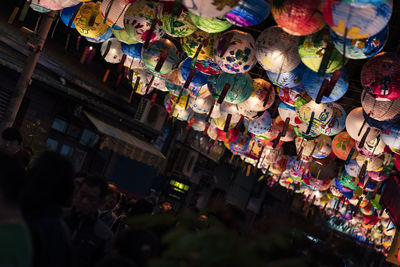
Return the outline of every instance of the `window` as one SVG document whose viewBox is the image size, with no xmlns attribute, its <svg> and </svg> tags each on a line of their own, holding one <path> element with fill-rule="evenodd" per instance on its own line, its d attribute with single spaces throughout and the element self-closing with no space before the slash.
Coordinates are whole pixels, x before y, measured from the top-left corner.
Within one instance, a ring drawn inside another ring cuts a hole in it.
<svg viewBox="0 0 400 267">
<path fill-rule="evenodd" d="M 79 143 L 86 146 L 93 147 L 95 144 L 97 140 L 97 134 L 87 129 L 84 129 L 81 136 Z"/>
<path fill-rule="evenodd" d="M 58 141 L 51 138 L 48 138 L 46 142 L 47 149 L 50 151 L 57 151 L 58 143 Z"/>
<path fill-rule="evenodd" d="M 65 121 L 59 118 L 55 118 L 55 119 L 52 125 L 52 129 L 54 129 L 63 133 L 67 133 L 66 132 L 68 129 L 69 125 L 70 124 Z"/>
<path fill-rule="evenodd" d="M 67 145 L 63 144 L 60 151 L 60 154 L 68 157 L 72 157 L 74 149 L 71 147 Z"/>
</svg>

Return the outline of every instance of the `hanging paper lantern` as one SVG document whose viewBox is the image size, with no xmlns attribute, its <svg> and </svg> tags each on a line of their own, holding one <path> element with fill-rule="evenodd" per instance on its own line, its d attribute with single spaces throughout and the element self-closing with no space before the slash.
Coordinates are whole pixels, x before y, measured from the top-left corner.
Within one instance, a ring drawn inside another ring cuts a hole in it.
<svg viewBox="0 0 400 267">
<path fill-rule="evenodd" d="M 328 30 L 324 30 L 308 36 L 302 38 L 299 45 L 298 49 L 301 60 L 307 67 L 315 72 L 318 72 L 320 68 L 325 52 L 327 52 L 327 48 L 332 42 Z M 343 67 L 343 56 L 337 49 L 333 47 L 331 53 L 331 55 L 326 66 L 326 73 L 331 73 Z M 307 81 L 307 79 L 304 80 Z"/>
<path fill-rule="evenodd" d="M 256 119 L 250 121 L 250 123 L 248 131 L 256 135 L 260 135 L 268 131 L 268 130 L 271 126 L 272 120 L 270 115 L 268 111 L 264 111 L 263 115 Z"/>
<path fill-rule="evenodd" d="M 283 152 L 283 147 L 275 148 L 274 148 L 270 146 L 265 146 L 263 152 L 261 156 L 262 162 L 263 163 L 273 163 L 277 162 L 282 158 L 284 151 Z M 261 159 L 260 162 L 261 164 Z"/>
<path fill-rule="evenodd" d="M 353 109 L 348 115 L 346 119 L 346 128 L 348 133 L 354 140 L 359 141 L 363 138 L 368 128 L 370 129 L 370 130 L 366 137 L 365 141 L 367 142 L 376 138 L 379 134 L 379 130 L 368 125 L 365 121 L 361 107 L 360 107 Z"/>
<path fill-rule="evenodd" d="M 304 92 L 304 87 L 290 88 L 279 87 L 278 89 L 277 87 L 278 94 L 281 100 L 285 103 L 291 106 L 295 106 L 295 102 L 299 95 L 300 94 Z"/>
<path fill-rule="evenodd" d="M 293 35 L 303 36 L 315 33 L 322 29 L 324 27 L 325 23 L 321 10 L 321 5 L 320 0 L 288 0 L 284 1 L 280 0 L 271 0 L 272 10 L 272 14 L 274 19 L 281 28 L 290 34 Z"/>
<path fill-rule="evenodd" d="M 197 92 L 195 96 L 192 92 L 189 92 L 190 95 L 194 97 L 203 98 L 207 98 L 205 97 L 211 96 L 211 94 L 209 90 L 208 91 L 208 87 L 207 84 L 200 87 L 200 88 Z"/>
<path fill-rule="evenodd" d="M 144 45 L 140 43 L 132 44 L 130 45 L 125 43 L 121 43 L 121 48 L 123 53 L 130 57 L 140 59 L 140 61 L 142 57 L 141 54 L 143 46 Z"/>
<path fill-rule="evenodd" d="M 82 5 L 79 9 L 75 17 L 74 22 L 76 29 L 82 36 L 92 38 L 97 38 L 105 34 L 108 29 L 109 28 L 107 24 L 103 23 L 103 19 L 100 10 L 101 2 L 89 2 Z"/>
<path fill-rule="evenodd" d="M 372 158 L 376 157 L 380 155 L 384 152 L 386 145 L 380 136 L 378 136 L 378 137 L 367 142 L 365 142 L 363 147 L 361 148 L 357 147 L 359 146 L 359 142 L 356 141 L 356 148 L 359 153 L 360 154 L 370 158 Z"/>
<path fill-rule="evenodd" d="M 141 69 L 136 69 L 132 70 L 132 86 L 134 89 L 137 85 L 135 92 L 141 95 L 145 95 L 146 93 L 147 88 L 148 82 L 150 78 L 148 72 L 145 71 L 147 70 Z M 148 92 L 147 93 L 150 93 L 153 89 L 154 88 L 149 88 Z M 138 80 L 139 78 L 139 82 Z M 138 81 L 138 85 L 137 83 Z"/>
<path fill-rule="evenodd" d="M 400 113 L 400 98 L 390 101 L 380 101 L 376 99 L 373 95 L 369 93 L 364 89 L 361 97 L 361 101 L 364 112 L 374 119 L 379 121 L 383 121 L 392 119 Z"/>
<path fill-rule="evenodd" d="M 82 4 L 83 3 L 79 3 L 73 6 L 69 7 L 63 9 L 61 15 L 61 21 L 67 26 L 68 26 L 76 11 Z M 75 28 L 75 25 L 73 20 L 72 19 L 71 28 Z"/>
<path fill-rule="evenodd" d="M 379 100 L 392 100 L 396 99 L 400 97 L 400 59 L 395 55 L 391 53 L 382 52 L 367 61 L 364 65 L 361 72 L 361 82 L 363 86 L 368 92 L 372 94 Z"/>
<path fill-rule="evenodd" d="M 194 119 L 194 121 L 191 126 L 191 129 L 195 130 L 193 131 L 203 132 L 205 129 L 207 123 L 204 116 L 203 115 L 197 114 L 195 113 L 190 119 L 189 117 L 189 122 L 192 119 Z"/>
<path fill-rule="evenodd" d="M 44 10 L 60 10 L 64 8 L 64 7 L 58 4 L 51 0 L 32 0 L 31 3 L 31 8 L 35 10 L 36 11 L 43 13 L 46 13 L 49 12 Z M 44 11 L 46 12 L 43 12 Z"/>
<path fill-rule="evenodd" d="M 211 34 L 201 30 L 198 30 L 191 35 L 186 37 L 180 38 L 180 42 L 182 50 L 190 57 L 194 57 L 198 48 L 202 43 L 202 47 L 199 54 L 197 58 L 199 60 L 206 60 L 213 57 L 213 53 L 214 45 L 220 34 Z"/>
<path fill-rule="evenodd" d="M 255 43 L 254 38 L 248 33 L 236 30 L 232 30 L 224 33 L 221 35 L 215 44 L 214 49 L 214 57 L 216 62 L 224 72 L 235 74 L 236 73 L 243 73 L 247 72 L 252 69 L 256 62 L 255 51 L 254 47 Z"/>
<path fill-rule="evenodd" d="M 229 148 L 233 154 L 238 155 L 242 155 L 249 150 L 249 144 L 250 140 L 249 139 L 245 140 L 243 136 L 239 136 L 235 141 L 229 143 Z"/>
<path fill-rule="evenodd" d="M 370 117 L 363 111 L 363 115 L 369 125 L 375 128 L 379 129 L 383 131 L 387 130 L 393 127 L 399 123 L 400 123 L 400 114 L 399 114 L 392 119 L 384 121 L 379 121 L 374 119 Z"/>
<path fill-rule="evenodd" d="M 225 117 L 212 118 L 214 119 L 210 123 L 219 129 L 222 130 L 224 130 L 226 122 L 226 120 L 227 116 L 225 114 Z M 235 128 L 236 125 L 237 124 L 231 121 L 229 125 L 228 129 L 231 129 Z"/>
<path fill-rule="evenodd" d="M 154 75 L 154 79 L 152 84 L 152 88 L 153 87 L 163 92 L 167 92 L 169 91 L 166 87 L 166 83 L 165 78 L 157 75 Z"/>
<path fill-rule="evenodd" d="M 342 192 L 336 187 L 336 179 L 332 179 L 334 180 L 331 180 L 330 185 L 329 191 L 330 189 L 330 191 L 334 196 L 339 198 L 343 196 Z"/>
<path fill-rule="evenodd" d="M 289 142 L 293 141 L 296 136 L 295 131 L 294 133 L 294 128 L 293 126 L 289 124 L 287 127 L 286 134 L 283 136 L 282 136 L 280 140 L 284 142 Z M 283 129 L 285 124 L 285 121 L 280 117 L 282 116 L 277 116 L 273 121 L 271 128 L 275 128 L 276 129 L 275 131 L 279 133 L 283 133 Z"/>
<path fill-rule="evenodd" d="M 358 184 L 354 182 L 356 178 L 351 176 L 345 171 L 343 171 L 341 175 L 339 180 L 341 185 L 347 188 L 347 189 L 356 190 L 358 186 Z"/>
<path fill-rule="evenodd" d="M 371 171 L 367 172 L 368 176 L 369 177 L 373 180 L 377 182 L 381 182 L 386 180 L 390 177 L 389 176 L 382 172 L 378 172 Z"/>
<path fill-rule="evenodd" d="M 255 25 L 259 24 L 269 16 L 270 12 L 270 5 L 268 1 L 264 0 L 241 0 L 235 8 L 225 15 L 226 19 L 231 23 L 239 26 L 246 27 Z"/>
<path fill-rule="evenodd" d="M 169 35 L 175 37 L 182 37 L 189 36 L 197 30 L 197 27 L 194 25 L 189 17 L 187 10 L 183 9 L 176 15 L 172 14 L 174 2 L 163 2 L 160 18 L 162 25 L 163 30 Z"/>
<path fill-rule="evenodd" d="M 162 39 L 151 44 L 150 44 L 148 48 L 144 48 L 142 52 L 142 58 L 145 65 L 149 70 L 161 74 L 166 74 L 172 72 L 174 68 L 176 68 L 179 59 L 178 57 L 178 53 L 177 49 L 174 44 L 170 41 L 166 39 Z M 160 70 L 156 70 L 157 65 L 162 58 L 165 53 L 167 53 L 166 58 L 161 67 Z"/>
<path fill-rule="evenodd" d="M 394 126 L 394 127 L 384 131 L 381 131 L 381 135 L 383 142 L 387 145 L 395 152 L 400 153 L 400 124 L 398 124 Z"/>
<path fill-rule="evenodd" d="M 137 0 L 129 6 L 125 13 L 124 18 L 124 27 L 128 34 L 134 38 L 135 38 L 137 42 L 144 43 L 148 37 L 150 33 L 150 29 L 153 22 L 157 17 L 157 11 L 161 8 L 158 3 L 154 3 L 154 1 L 150 0 Z M 150 43 L 154 42 L 162 38 L 164 32 L 162 29 L 162 22 L 157 20 L 154 30 L 151 34 L 150 39 Z"/>
<path fill-rule="evenodd" d="M 384 162 L 384 158 L 382 156 L 380 157 L 372 158 L 368 158 L 362 155 L 358 155 L 356 158 L 357 162 L 359 165 L 359 166 L 363 166 L 364 162 L 368 161 L 367 162 L 367 165 L 366 170 L 369 171 L 379 171 L 382 167 Z"/>
<path fill-rule="evenodd" d="M 355 159 L 351 159 L 346 165 L 345 163 L 345 169 L 348 174 L 353 177 L 357 177 L 360 171 L 361 171 L 361 167 L 360 167 Z"/>
<path fill-rule="evenodd" d="M 80 1 L 78 0 L 50 0 L 55 4 L 61 6 L 63 9 L 78 5 L 79 3 L 80 5 Z M 41 0 L 40 2 L 42 2 Z"/>
<path fill-rule="evenodd" d="M 274 85 L 285 88 L 302 88 L 303 84 L 302 75 L 304 71 L 306 68 L 304 64 L 300 63 L 296 68 L 291 71 L 283 73 L 276 73 L 266 70 L 266 73 L 269 79 Z"/>
<path fill-rule="evenodd" d="M 233 104 L 227 102 L 223 102 L 220 106 L 220 112 L 222 116 L 222 118 L 226 118 L 230 113 L 231 117 L 231 123 L 236 125 L 236 123 L 238 123 L 241 118 L 240 114 L 238 112 L 237 106 Z"/>
<path fill-rule="evenodd" d="M 311 129 L 309 129 L 309 125 L 305 123 L 300 123 L 302 124 L 296 124 L 296 126 L 294 126 L 294 130 L 297 136 L 300 137 L 304 138 L 308 140 L 312 140 L 321 135 L 320 131 L 317 128 L 314 124 L 311 127 Z"/>
<path fill-rule="evenodd" d="M 305 92 L 315 100 L 317 97 L 324 79 L 330 80 L 332 78 L 332 74 L 327 73 L 323 76 L 319 76 L 318 73 L 310 70 L 306 70 L 303 74 Z M 322 103 L 326 103 L 333 102 L 338 100 L 347 92 L 348 88 L 348 78 L 346 73 L 342 70 L 341 76 L 332 90 L 329 97 L 323 96 L 321 100 Z"/>
<path fill-rule="evenodd" d="M 92 43 L 102 43 L 108 40 L 112 37 L 112 32 L 111 28 L 108 28 L 106 32 L 102 35 L 98 37 L 94 38 L 89 37 L 85 37 L 86 40 Z"/>
<path fill-rule="evenodd" d="M 376 34 L 368 38 L 360 39 L 346 39 L 346 52 L 345 57 L 352 59 L 365 59 L 374 56 L 380 52 L 383 48 L 388 38 L 389 32 L 387 25 L 383 30 Z M 344 37 L 337 34 L 331 30 L 330 33 L 331 39 L 335 46 L 338 51 L 343 55 L 344 43 Z"/>
<path fill-rule="evenodd" d="M 297 114 L 300 120 L 304 123 L 308 125 L 309 124 L 311 120 L 312 114 L 314 114 L 313 118 L 312 123 L 317 129 L 321 128 L 323 125 L 327 125 L 331 119 L 333 115 L 333 108 L 332 104 L 328 103 L 324 103 L 318 104 L 313 100 L 311 100 L 311 101 L 304 105 L 303 105 L 296 109 Z"/>
<path fill-rule="evenodd" d="M 217 132 L 217 128 L 214 126 L 210 124 L 208 129 L 207 131 L 207 135 L 211 138 L 209 139 L 216 140 L 217 140 L 218 136 Z"/>
<path fill-rule="evenodd" d="M 270 83 L 262 79 L 258 78 L 253 80 L 253 85 L 254 89 L 250 97 L 244 102 L 238 105 L 239 110 L 243 109 L 244 110 L 250 110 L 258 112 L 259 111 L 263 111 L 271 107 L 274 102 L 275 98 L 275 92 L 272 87 Z M 268 98 L 266 101 L 266 96 Z"/>
<path fill-rule="evenodd" d="M 226 17 L 214 17 L 216 18 L 201 17 L 190 12 L 189 11 L 189 16 L 192 21 L 196 27 L 203 31 L 210 33 L 217 33 L 222 32 L 226 30 L 232 26 L 232 24 L 228 22 L 225 18 Z"/>
<path fill-rule="evenodd" d="M 312 156 L 318 159 L 325 158 L 330 155 L 330 154 L 332 151 L 332 142 L 331 138 L 325 135 L 321 135 L 316 139 L 318 143 L 317 148 L 319 149 L 315 151 Z"/>
<path fill-rule="evenodd" d="M 321 133 L 330 136 L 336 135 L 345 129 L 346 117 L 346 113 L 342 106 L 336 103 L 332 103 L 333 113 L 333 115 L 331 119 L 328 124 L 324 125 L 321 125 L 321 127 L 317 128 Z"/>
<path fill-rule="evenodd" d="M 354 159 L 357 155 L 357 151 L 355 149 L 355 140 L 351 138 L 351 136 L 345 131 L 344 131 L 335 136 L 332 143 L 332 149 L 334 153 L 339 159 L 346 160 L 353 148 L 353 156 L 350 158 Z"/>
<path fill-rule="evenodd" d="M 186 105 L 188 101 L 188 96 L 181 96 L 180 99 L 178 96 L 170 95 L 169 96 L 173 104 L 175 104 L 175 109 L 180 110 L 184 110 L 186 109 Z M 179 102 L 177 102 L 178 100 L 179 99 Z"/>
<path fill-rule="evenodd" d="M 233 142 L 239 137 L 240 131 L 239 129 L 233 128 L 229 130 L 229 137 L 228 141 L 229 143 Z M 216 131 L 218 140 L 224 142 L 226 141 L 226 135 L 227 133 L 223 130 L 216 128 L 215 127 Z"/>
<path fill-rule="evenodd" d="M 357 39 L 368 38 L 378 33 L 387 25 L 392 13 L 393 4 L 391 0 L 379 6 L 369 5 L 361 7 L 352 6 L 344 0 L 337 1 L 329 0 L 322 0 L 322 9 L 326 22 L 337 35 L 344 36 L 347 28 L 347 39 Z"/>
<path fill-rule="evenodd" d="M 294 107 L 287 104 L 283 102 L 280 102 L 278 108 L 279 115 L 284 121 L 288 118 L 290 119 L 288 123 L 295 126 L 299 123 L 296 123 L 296 119 L 297 115 L 296 110 Z"/>
<path fill-rule="evenodd" d="M 276 73 L 284 73 L 289 72 L 293 70 L 298 66 L 300 62 L 300 58 L 297 50 L 298 42 L 298 38 L 290 35 L 277 26 L 273 26 L 264 30 L 258 37 L 256 41 L 256 56 L 258 61 L 264 69 Z"/>
<path fill-rule="evenodd" d="M 189 100 L 189 105 L 194 112 L 199 113 L 204 113 L 208 114 L 208 113 L 215 102 L 214 98 L 211 95 L 205 98 L 198 98 L 190 97 Z"/>
<path fill-rule="evenodd" d="M 112 28 L 111 27 L 112 32 L 115 37 L 116 38 L 123 43 L 130 45 L 132 44 L 136 44 L 138 43 L 137 39 L 133 37 L 125 30 L 116 30 Z"/>
<path fill-rule="evenodd" d="M 196 63 L 196 69 L 201 72 L 205 74 L 212 75 L 217 75 L 221 73 L 222 71 L 218 64 L 213 61 L 213 59 L 208 59 L 206 60 L 197 60 Z"/>
<path fill-rule="evenodd" d="M 210 18 L 214 18 L 216 17 L 223 16 L 230 11 L 238 4 L 239 0 L 221 0 L 217 1 L 213 0 L 183 0 L 182 3 L 190 12 L 199 16 Z"/>
<path fill-rule="evenodd" d="M 195 74 L 192 79 L 190 83 L 191 86 L 196 87 L 201 87 L 207 83 L 209 75 L 203 73 L 195 69 Z M 191 68 L 192 58 L 187 57 L 180 65 L 180 74 L 181 74 L 184 81 L 186 81 L 191 71 Z"/>
<path fill-rule="evenodd" d="M 233 74 L 223 73 L 217 77 L 216 85 L 211 88 L 209 87 L 210 91 L 215 98 L 219 98 L 226 84 L 230 85 L 229 89 L 226 94 L 224 101 L 234 104 L 239 104 L 247 100 L 251 95 L 253 91 L 253 81 L 249 74 Z"/>
<path fill-rule="evenodd" d="M 383 4 L 389 1 L 390 0 L 344 0 L 351 5 L 356 6 L 364 7 L 368 5 L 373 5 L 378 6 Z"/>
<path fill-rule="evenodd" d="M 121 48 L 121 44 L 116 38 L 112 38 L 102 44 L 101 49 L 101 54 L 105 61 L 109 63 L 115 64 L 120 63 L 121 59 L 122 59 L 123 53 Z"/>
<path fill-rule="evenodd" d="M 101 6 L 101 14 L 106 20 L 107 25 L 117 30 L 123 30 L 124 28 L 124 16 L 126 11 L 128 7 L 133 1 L 134 0 L 103 0 Z"/>
</svg>

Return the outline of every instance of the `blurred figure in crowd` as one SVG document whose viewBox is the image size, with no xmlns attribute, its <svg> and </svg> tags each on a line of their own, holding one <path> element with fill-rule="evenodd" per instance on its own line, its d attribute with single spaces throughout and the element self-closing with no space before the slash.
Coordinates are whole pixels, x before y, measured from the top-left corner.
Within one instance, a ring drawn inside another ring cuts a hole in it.
<svg viewBox="0 0 400 267">
<path fill-rule="evenodd" d="M 114 224 L 113 229 L 114 233 L 116 233 L 128 228 L 128 226 L 126 222 L 126 219 L 134 216 L 147 215 L 151 215 L 153 211 L 153 204 L 149 201 L 145 199 L 140 199 L 136 201 L 132 200 L 128 203 L 127 207 L 123 214 L 120 215 Z"/>
<path fill-rule="evenodd" d="M 22 165 L 15 156 L 10 155 L 4 151 L 0 151 L 0 236 L 0 266 L 19 267 L 27 267 L 31 266 L 32 260 L 32 247 L 31 236 L 27 226 L 20 212 L 20 197 L 25 184 L 25 174 Z"/>
<path fill-rule="evenodd" d="M 23 139 L 21 134 L 18 129 L 14 128 L 6 128 L 2 133 L 1 138 L 2 136 L 0 143 L 0 147 L 7 152 L 14 154 L 18 152 L 21 148 L 21 146 Z"/>
<path fill-rule="evenodd" d="M 100 210 L 99 218 L 111 229 L 117 218 L 117 217 L 113 212 L 113 210 L 119 202 L 120 198 L 120 194 L 119 192 L 114 185 L 110 184 L 109 183 L 108 190 L 108 191 L 103 204 Z"/>
<path fill-rule="evenodd" d="M 66 206 L 70 201 L 73 191 L 73 183 L 74 173 L 72 164 L 69 159 L 55 152 L 48 151 L 41 154 L 33 163 L 28 172 L 28 184 L 23 197 L 23 210 L 32 234 L 34 250 L 34 266 L 41 267 L 53 267 L 55 266 L 64 267 L 74 266 L 74 258 L 70 236 L 62 215 L 62 208 Z"/>
<path fill-rule="evenodd" d="M 78 267 L 88 267 L 95 266 L 96 263 L 108 256 L 111 255 L 112 249 L 113 234 L 110 230 L 99 217 L 99 213 L 98 211 L 102 205 L 108 190 L 108 185 L 102 177 L 89 176 L 84 179 L 75 199 L 72 209 L 67 212 L 65 220 L 70 230 L 73 246 L 77 253 Z"/>
</svg>

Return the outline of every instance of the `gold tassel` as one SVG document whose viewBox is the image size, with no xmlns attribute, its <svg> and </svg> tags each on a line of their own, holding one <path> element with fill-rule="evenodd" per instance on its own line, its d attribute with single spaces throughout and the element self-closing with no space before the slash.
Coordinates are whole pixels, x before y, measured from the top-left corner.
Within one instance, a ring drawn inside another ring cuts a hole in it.
<svg viewBox="0 0 400 267">
<path fill-rule="evenodd" d="M 247 166 L 247 170 L 246 174 L 247 178 L 250 174 L 251 169 L 251 165 L 250 164 Z"/>
</svg>

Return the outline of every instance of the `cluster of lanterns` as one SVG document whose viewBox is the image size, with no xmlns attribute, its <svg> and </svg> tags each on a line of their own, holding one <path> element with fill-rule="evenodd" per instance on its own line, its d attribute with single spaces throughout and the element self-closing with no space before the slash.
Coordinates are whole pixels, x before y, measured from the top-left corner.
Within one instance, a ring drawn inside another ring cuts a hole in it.
<svg viewBox="0 0 400 267">
<path fill-rule="evenodd" d="M 211 144 L 220 140 L 238 158 L 269 176 L 282 186 L 302 194 L 316 205 L 320 205 L 327 213 L 343 217 L 352 228 L 354 234 L 366 235 L 377 244 L 387 248 L 395 232 L 393 224 L 379 203 L 383 182 L 388 179 L 394 166 L 399 167 L 400 137 L 400 58 L 393 53 L 381 52 L 388 37 L 388 25 L 393 7 L 393 0 L 185 0 L 179 1 L 127 0 L 79 1 L 40 0 L 32 2 L 32 7 L 42 12 L 62 9 L 61 18 L 66 25 L 74 28 L 91 42 L 101 43 L 101 54 L 106 61 L 113 64 L 122 63 L 129 71 L 127 77 L 132 83 L 133 91 L 143 95 L 149 94 L 154 88 L 167 92 L 164 104 L 171 117 L 188 122 L 188 127 L 209 136 Z M 361 70 L 361 107 L 355 108 L 348 114 L 337 101 L 347 93 L 349 82 L 344 67 L 348 60 L 368 59 Z M 256 38 L 244 28 L 262 23 L 271 13 L 277 25 L 264 29 Z M 297 152 L 296 156 L 285 156 L 282 144 L 294 141 Z M 249 73 L 257 63 L 265 70 L 264 78 L 252 77 Z M 180 50 L 171 39 L 179 42 Z"/>
</svg>

